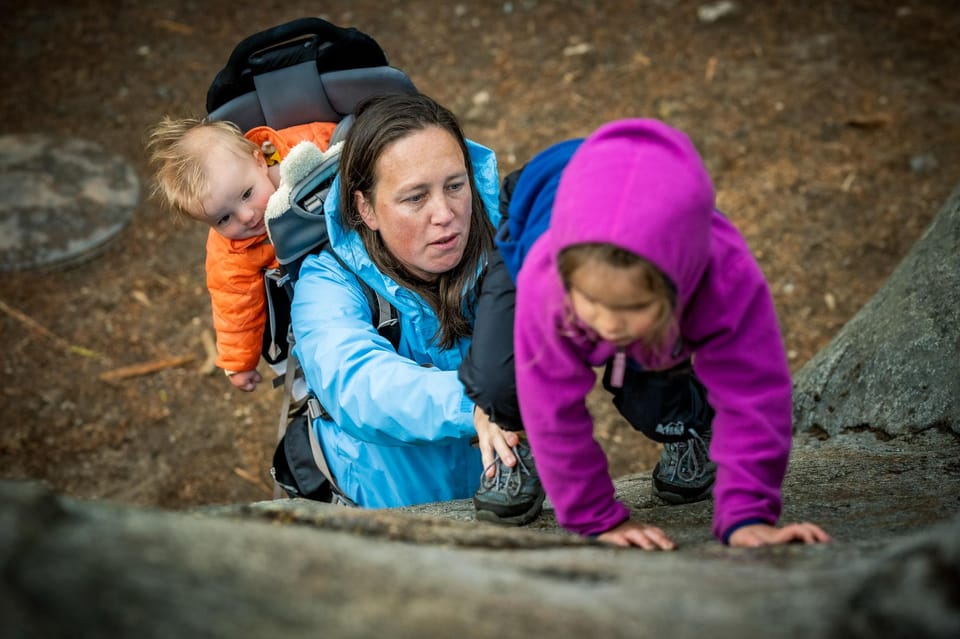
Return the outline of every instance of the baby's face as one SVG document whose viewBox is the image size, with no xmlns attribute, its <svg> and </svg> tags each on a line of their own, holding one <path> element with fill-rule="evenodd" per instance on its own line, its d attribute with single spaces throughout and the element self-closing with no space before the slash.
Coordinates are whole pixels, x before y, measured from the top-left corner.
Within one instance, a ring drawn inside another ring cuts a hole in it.
<svg viewBox="0 0 960 639">
<path fill-rule="evenodd" d="M 605 340 L 622 347 L 638 340 L 648 339 L 656 326 L 666 300 L 640 284 L 639 268 L 613 266 L 593 259 L 583 264 L 572 273 L 570 278 L 569 295 L 573 310 L 577 317 Z"/>
<path fill-rule="evenodd" d="M 208 190 L 201 199 L 202 211 L 193 217 L 211 226 L 214 230 L 228 239 L 241 240 L 260 235 L 266 232 L 264 213 L 270 197 L 276 189 L 268 174 L 268 168 L 260 150 L 256 150 L 242 157 L 225 148 L 212 148 L 208 154 L 203 166 L 208 180 Z"/>
</svg>

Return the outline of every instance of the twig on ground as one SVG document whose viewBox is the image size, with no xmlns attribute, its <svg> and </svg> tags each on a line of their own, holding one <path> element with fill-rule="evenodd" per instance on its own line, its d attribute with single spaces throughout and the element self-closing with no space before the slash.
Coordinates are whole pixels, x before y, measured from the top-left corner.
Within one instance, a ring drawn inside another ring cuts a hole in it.
<svg viewBox="0 0 960 639">
<path fill-rule="evenodd" d="M 271 488 L 267 486 L 263 480 L 242 468 L 238 467 L 234 467 L 234 473 L 242 479 L 263 489 L 270 494 Z"/>
<path fill-rule="evenodd" d="M 145 362 L 108 371 L 100 374 L 99 379 L 102 381 L 112 382 L 156 372 L 164 369 L 178 367 L 190 362 L 195 359 L 193 355 L 186 355 Z"/>
<path fill-rule="evenodd" d="M 104 361 L 109 361 L 109 358 L 102 354 L 82 346 L 71 344 L 68 341 L 57 335 L 35 320 L 18 310 L 11 307 L 0 299 L 0 309 L 6 314 L 21 323 L 29 329 L 54 342 L 58 347 L 67 352 Z"/>
</svg>

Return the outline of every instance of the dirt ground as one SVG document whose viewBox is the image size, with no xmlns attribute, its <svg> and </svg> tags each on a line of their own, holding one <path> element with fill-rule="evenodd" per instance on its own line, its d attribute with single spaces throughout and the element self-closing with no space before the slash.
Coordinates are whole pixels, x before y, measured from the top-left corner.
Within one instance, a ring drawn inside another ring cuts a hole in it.
<svg viewBox="0 0 960 639">
<path fill-rule="evenodd" d="M 743 231 L 772 287 L 793 369 L 798 370 L 879 288 L 940 208 L 960 177 L 960 12 L 953 1 L 742 2 L 734 13 L 712 21 L 697 12 L 714 4 L 679 0 L 551 2 L 531 0 L 460 3 L 341 1 L 318 3 L 171 0 L 161 4 L 103 0 L 41 1 L 8 7 L 0 50 L 0 110 L 4 133 L 43 133 L 92 139 L 133 163 L 143 180 L 144 197 L 130 226 L 98 258 L 66 270 L 5 273 L 0 283 L 0 300 L 51 332 L 47 335 L 6 311 L 0 318 L 3 337 L 0 448 L 0 478 L 39 478 L 66 495 L 169 508 L 260 500 L 272 495 L 268 471 L 276 435 L 279 394 L 264 386 L 251 396 L 232 389 L 222 375 L 203 373 L 212 321 L 203 276 L 203 228 L 176 224 L 147 194 L 149 177 L 142 148 L 144 130 L 163 115 L 202 114 L 207 86 L 236 43 L 248 34 L 297 17 L 315 15 L 370 33 L 419 87 L 459 113 L 468 136 L 497 150 L 504 174 L 553 141 L 584 135 L 611 118 L 657 116 L 690 133 L 716 180 L 719 206 Z M 614 476 L 651 468 L 658 451 L 611 413 L 609 403 L 597 396 L 598 438 L 609 451 Z M 188 364 L 112 383 L 101 381 L 100 374 L 124 366 L 177 356 L 193 356 Z M 100 356 L 82 356 L 62 343 L 89 349 Z"/>
</svg>

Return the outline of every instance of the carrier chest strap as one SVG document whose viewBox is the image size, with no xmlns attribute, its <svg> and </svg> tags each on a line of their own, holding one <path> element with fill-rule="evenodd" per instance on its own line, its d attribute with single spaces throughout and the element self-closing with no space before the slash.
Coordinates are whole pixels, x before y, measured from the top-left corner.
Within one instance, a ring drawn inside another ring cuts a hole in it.
<svg viewBox="0 0 960 639">
<path fill-rule="evenodd" d="M 292 398 L 294 382 L 299 364 L 298 359 L 293 355 L 292 350 L 288 352 L 286 368 L 284 373 L 283 396 L 280 413 L 278 429 L 277 441 L 280 442 L 285 434 L 290 418 L 289 414 Z M 282 499 L 283 491 L 279 483 L 274 483 L 273 500 Z"/>
</svg>

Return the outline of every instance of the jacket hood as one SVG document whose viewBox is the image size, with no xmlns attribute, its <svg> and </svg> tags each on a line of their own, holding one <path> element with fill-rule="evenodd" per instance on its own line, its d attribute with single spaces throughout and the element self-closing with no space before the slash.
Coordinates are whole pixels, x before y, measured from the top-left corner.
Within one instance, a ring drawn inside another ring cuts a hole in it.
<svg viewBox="0 0 960 639">
<path fill-rule="evenodd" d="M 631 119 L 612 122 L 599 128 L 580 145 L 564 170 L 559 183 L 550 224 L 550 249 L 554 259 L 565 247 L 581 243 L 610 243 L 630 251 L 650 261 L 664 273 L 677 290 L 679 313 L 696 287 L 709 260 L 711 220 L 714 208 L 714 192 L 710 178 L 696 150 L 686 135 L 658 121 L 646 119 Z"/>
<path fill-rule="evenodd" d="M 537 154 L 522 168 L 520 177 L 516 179 L 513 192 L 509 194 L 509 175 L 505 180 L 504 191 L 509 200 L 509 215 L 505 225 L 501 227 L 497 237 L 497 245 L 514 281 L 533 242 L 530 238 L 538 238 L 549 226 L 556 192 L 563 170 L 583 139 L 573 139 L 556 144 Z"/>
</svg>

